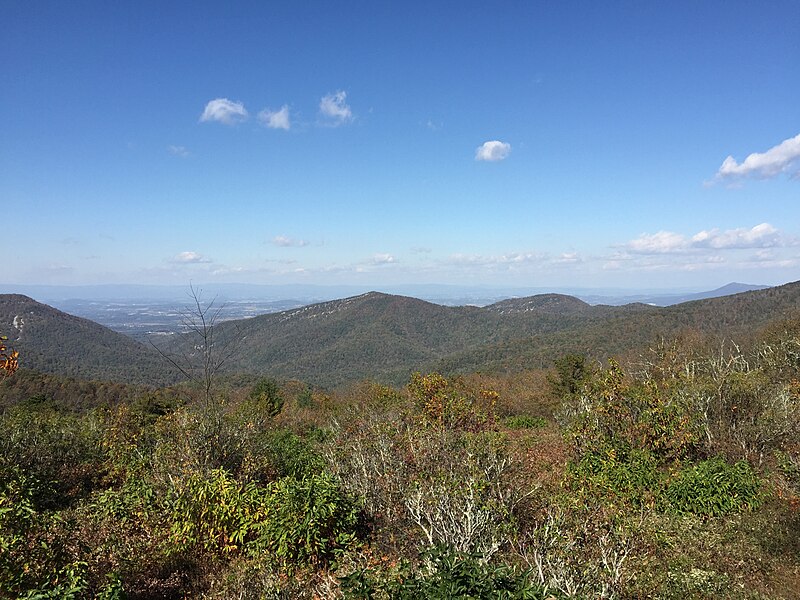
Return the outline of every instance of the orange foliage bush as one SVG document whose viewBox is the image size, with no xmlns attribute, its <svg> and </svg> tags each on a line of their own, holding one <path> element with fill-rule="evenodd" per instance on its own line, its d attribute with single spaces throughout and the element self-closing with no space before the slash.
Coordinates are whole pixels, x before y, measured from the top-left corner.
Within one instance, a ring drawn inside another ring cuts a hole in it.
<svg viewBox="0 0 800 600">
<path fill-rule="evenodd" d="M 18 368 L 19 365 L 18 360 L 19 353 L 8 349 L 5 344 L 8 338 L 5 336 L 0 336 L 0 378 L 8 377 L 14 374 Z"/>
</svg>

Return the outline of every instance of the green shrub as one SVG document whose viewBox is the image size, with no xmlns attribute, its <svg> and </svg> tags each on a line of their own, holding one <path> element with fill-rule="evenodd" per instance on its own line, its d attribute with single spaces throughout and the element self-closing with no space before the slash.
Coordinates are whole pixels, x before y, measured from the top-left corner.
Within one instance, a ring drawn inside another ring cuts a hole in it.
<svg viewBox="0 0 800 600">
<path fill-rule="evenodd" d="M 97 479 L 102 475 L 105 456 L 101 445 L 102 427 L 100 420 L 93 414 L 82 416 L 60 413 L 44 405 L 40 407 L 15 407 L 0 416 L 0 455 L 6 458 L 9 464 L 17 465 L 37 484 L 32 498 L 37 508 L 60 508 L 87 494 L 97 483 Z"/>
<path fill-rule="evenodd" d="M 516 415 L 505 418 L 504 423 L 507 428 L 515 430 L 524 429 L 532 429 L 547 427 L 547 420 L 541 417 L 537 417 L 528 415 Z"/>
<path fill-rule="evenodd" d="M 62 519 L 55 513 L 37 511 L 35 504 L 35 491 L 41 487 L 36 480 L 23 473 L 18 467 L 8 465 L 0 456 L 0 597 L 41 598 L 75 598 L 85 587 L 85 563 L 76 562 L 66 547 L 69 535 Z"/>
<path fill-rule="evenodd" d="M 612 496 L 639 507 L 651 500 L 658 491 L 660 484 L 660 476 L 657 459 L 647 450 L 630 449 L 626 451 L 607 448 L 606 450 L 583 455 L 577 462 L 568 464 L 567 475 L 570 488 L 594 495 Z"/>
<path fill-rule="evenodd" d="M 65 567 L 56 574 L 52 583 L 46 584 L 38 588 L 26 590 L 26 594 L 17 596 L 21 600 L 70 600 L 84 597 L 86 590 L 86 582 L 84 578 L 85 564 L 80 562 L 76 562 Z"/>
<path fill-rule="evenodd" d="M 311 408 L 315 405 L 312 391 L 310 387 L 307 387 L 300 392 L 297 396 L 297 407 L 304 409 Z"/>
<path fill-rule="evenodd" d="M 36 512 L 34 508 L 32 488 L 36 487 L 17 467 L 6 465 L 0 458 L 0 591 L 8 593 L 20 586 L 25 579 L 24 566 L 29 557 L 27 541 L 31 531 L 35 526 Z"/>
<path fill-rule="evenodd" d="M 265 377 L 258 380 L 252 389 L 249 396 L 250 400 L 254 403 L 269 416 L 274 416 L 280 413 L 283 407 L 285 401 L 277 381 L 273 378 Z"/>
<path fill-rule="evenodd" d="M 221 469 L 216 469 L 207 477 L 196 475 L 189 477 L 182 488 L 176 491 L 170 501 L 171 515 L 171 531 L 169 553 L 181 553 L 199 549 L 213 553 L 229 554 L 239 549 L 253 536 L 257 522 L 261 516 L 259 510 L 264 500 L 264 491 L 253 484 L 240 484 Z"/>
<path fill-rule="evenodd" d="M 551 392 L 555 397 L 563 400 L 575 397 L 581 390 L 592 374 L 593 370 L 592 366 L 588 364 L 585 355 L 570 353 L 557 358 L 554 362 L 555 372 L 548 375 L 547 380 Z"/>
<path fill-rule="evenodd" d="M 141 421 L 144 425 L 151 424 L 160 417 L 174 412 L 183 403 L 176 397 L 171 395 L 166 392 L 160 390 L 157 392 L 153 392 L 137 397 L 130 405 L 131 413 Z"/>
<path fill-rule="evenodd" d="M 315 473 L 319 473 L 325 466 L 325 462 L 308 441 L 287 429 L 279 429 L 265 434 L 263 442 L 263 450 L 279 478 L 289 476 L 298 478 Z"/>
<path fill-rule="evenodd" d="M 759 480 L 748 463 L 742 460 L 730 466 L 724 459 L 718 457 L 697 464 L 682 471 L 667 484 L 661 495 L 662 509 L 681 514 L 689 513 L 706 516 L 720 516 L 745 510 L 755 509 L 764 501 Z"/>
<path fill-rule="evenodd" d="M 698 425 L 690 406 L 678 391 L 661 385 L 652 380 L 630 381 L 617 362 L 610 360 L 608 369 L 595 372 L 586 380 L 580 393 L 568 398 L 558 415 L 559 421 L 564 427 L 566 436 L 573 443 L 577 456 L 595 452 L 599 448 L 612 447 L 622 450 L 634 448 L 651 452 L 663 461 L 681 459 L 693 454 L 698 441 Z"/>
<path fill-rule="evenodd" d="M 355 528 L 359 517 L 353 500 L 342 492 L 333 476 L 323 471 L 317 474 L 306 475 L 301 478 L 285 477 L 269 484 L 259 509 L 258 537 L 249 548 L 251 553 L 269 552 L 290 571 L 295 565 L 326 563 L 335 557 L 339 551 L 346 548 L 355 541 Z"/>
<path fill-rule="evenodd" d="M 407 563 L 398 570 L 384 578 L 365 570 L 358 571 L 341 579 L 341 588 L 346 599 L 362 599 L 367 600 L 378 597 L 387 597 L 391 600 L 416 600 L 422 598 L 430 600 L 482 599 L 491 600 L 533 600 L 559 597 L 556 593 L 534 582 L 531 571 L 519 571 L 507 565 L 494 566 L 486 563 L 480 554 L 463 553 L 438 545 L 421 554 L 422 565 L 428 565 L 430 569 L 413 571 Z"/>
</svg>

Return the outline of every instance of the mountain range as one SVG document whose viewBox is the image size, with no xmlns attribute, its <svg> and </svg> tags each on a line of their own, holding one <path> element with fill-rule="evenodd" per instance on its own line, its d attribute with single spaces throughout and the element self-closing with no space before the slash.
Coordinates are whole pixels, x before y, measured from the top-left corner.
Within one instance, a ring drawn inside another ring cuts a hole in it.
<svg viewBox="0 0 800 600">
<path fill-rule="evenodd" d="M 664 306 L 695 300 L 761 289 L 769 286 L 730 283 L 711 291 L 692 292 L 673 290 L 631 290 L 627 289 L 567 287 L 557 290 L 520 286 L 460 285 L 431 284 L 395 285 L 382 288 L 384 293 L 413 297 L 448 306 L 472 305 L 483 306 L 508 298 L 533 296 L 555 291 L 577 297 L 591 304 L 621 305 L 636 302 Z M 29 295 L 67 312 L 82 304 L 118 303 L 180 306 L 188 300 L 187 287 L 183 285 L 166 285 L 114 284 L 77 286 L 5 284 L 0 283 L 0 289 L 8 293 Z M 305 305 L 359 295 L 370 291 L 370 287 L 350 285 L 321 285 L 299 284 L 274 285 L 209 283 L 194 285 L 194 289 L 202 292 L 205 298 L 217 298 L 221 303 L 254 302 L 259 304 L 292 302 L 296 305 Z"/>
<path fill-rule="evenodd" d="M 742 339 L 773 321 L 795 315 L 800 307 L 800 281 L 785 285 L 663 307 L 634 303 L 621 306 L 593 305 L 568 295 L 548 294 L 505 300 L 484 307 L 439 305 L 414 298 L 374 292 L 242 320 L 221 322 L 215 327 L 216 348 L 232 348 L 227 365 L 228 370 L 299 379 L 322 386 L 335 386 L 366 378 L 393 383 L 404 382 L 413 370 L 440 370 L 445 372 L 500 371 L 550 366 L 555 358 L 567 352 L 579 352 L 594 358 L 644 351 L 663 337 L 670 338 L 688 330 L 726 338 Z M 0 333 L 8 334 L 11 345 L 20 351 L 24 366 L 46 372 L 155 385 L 175 381 L 178 375 L 154 349 L 85 319 L 77 318 L 19 295 L 0 295 Z M 163 339 L 158 347 L 166 355 L 197 358 L 197 339 L 188 333 Z"/>
</svg>

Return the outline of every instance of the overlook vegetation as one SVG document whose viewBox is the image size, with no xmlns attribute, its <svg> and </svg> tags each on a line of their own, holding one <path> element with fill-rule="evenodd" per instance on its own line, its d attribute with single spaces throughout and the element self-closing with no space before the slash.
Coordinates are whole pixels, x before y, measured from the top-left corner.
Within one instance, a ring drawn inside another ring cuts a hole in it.
<svg viewBox="0 0 800 600">
<path fill-rule="evenodd" d="M 523 328 L 533 312 L 540 328 L 554 331 L 527 338 L 531 353 L 544 353 L 536 339 L 565 340 L 583 330 L 589 341 L 606 325 L 625 328 L 630 346 L 608 361 L 565 342 L 543 369 L 506 361 L 526 342 L 495 342 L 498 368 L 469 372 L 412 371 L 399 386 L 364 379 L 334 388 L 271 375 L 202 370 L 189 382 L 162 387 L 83 380 L 7 368 L 0 389 L 0 596 L 31 598 L 343 598 L 347 599 L 456 598 L 797 598 L 800 587 L 800 317 L 791 316 L 796 286 L 707 306 L 705 300 L 664 314 L 646 307 L 592 308 L 568 297 L 550 296 L 453 311 L 407 299 L 372 295 L 262 318 L 275 333 L 280 319 L 299 321 L 310 345 L 316 332 L 338 331 L 345 348 L 358 339 L 346 329 L 358 314 L 362 333 L 394 331 L 395 340 L 411 346 L 426 336 L 413 314 L 429 325 L 430 347 L 445 347 L 447 327 L 464 334 L 470 327 Z M 667 321 L 687 328 L 679 336 L 653 338 L 637 352 L 634 343 Z M 26 364 L 25 350 L 11 334 L 0 353 Z M 237 365 L 259 346 L 250 337 L 244 333 Z M 386 355 L 374 336 L 368 348 L 384 361 Z M 739 345 L 716 334 L 739 330 Z M 591 325 L 581 331 L 576 324 L 589 313 Z M 374 367 L 379 374 L 390 374 L 391 363 Z"/>
</svg>

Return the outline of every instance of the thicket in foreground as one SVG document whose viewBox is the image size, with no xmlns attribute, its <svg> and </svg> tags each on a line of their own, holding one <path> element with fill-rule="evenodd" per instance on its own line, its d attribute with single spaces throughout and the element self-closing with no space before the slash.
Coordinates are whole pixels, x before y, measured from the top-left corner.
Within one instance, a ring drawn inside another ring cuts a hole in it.
<svg viewBox="0 0 800 600">
<path fill-rule="evenodd" d="M 413 376 L 404 390 L 365 384 L 337 394 L 323 394 L 296 383 L 265 379 L 250 388 L 217 392 L 211 412 L 205 399 L 157 397 L 77 414 L 45 399 L 17 404 L 0 415 L 0 595 L 35 598 L 262 598 L 791 598 L 800 587 L 800 443 L 800 340 L 788 332 L 746 352 L 731 345 L 709 355 L 682 345 L 662 345 L 641 364 L 592 365 L 576 357 L 567 357 L 549 379 L 564 401 L 555 420 L 542 420 L 540 408 L 500 396 L 504 381 L 484 375 L 460 379 L 431 374 Z"/>
</svg>

